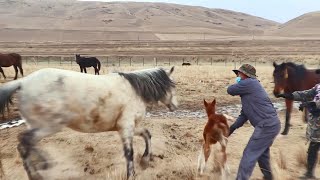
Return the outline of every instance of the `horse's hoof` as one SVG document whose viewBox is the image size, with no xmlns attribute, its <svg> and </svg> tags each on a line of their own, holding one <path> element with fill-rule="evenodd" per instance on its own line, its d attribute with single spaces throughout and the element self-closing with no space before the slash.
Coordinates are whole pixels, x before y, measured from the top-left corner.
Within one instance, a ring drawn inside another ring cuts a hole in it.
<svg viewBox="0 0 320 180">
<path fill-rule="evenodd" d="M 141 161 L 140 162 L 140 166 L 143 168 L 141 169 L 146 169 L 148 166 L 149 168 L 150 156 L 145 156 L 147 157 L 142 157 Z"/>
<path fill-rule="evenodd" d="M 51 168 L 52 166 L 53 165 L 47 162 L 38 162 L 36 166 L 36 169 L 39 170 L 46 170 Z"/>
<path fill-rule="evenodd" d="M 38 173 L 37 172 L 30 174 L 30 177 L 29 178 L 33 180 L 43 180 L 44 178 Z"/>
</svg>

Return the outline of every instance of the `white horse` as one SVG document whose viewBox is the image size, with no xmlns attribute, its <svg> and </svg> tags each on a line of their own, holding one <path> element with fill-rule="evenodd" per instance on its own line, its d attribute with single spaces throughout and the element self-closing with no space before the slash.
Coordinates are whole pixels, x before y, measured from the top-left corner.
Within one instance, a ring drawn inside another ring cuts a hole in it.
<svg viewBox="0 0 320 180">
<path fill-rule="evenodd" d="M 36 147 L 36 143 L 42 139 L 59 131 L 66 126 L 74 130 L 87 133 L 95 133 L 109 131 L 118 131 L 122 140 L 127 166 L 127 178 L 133 177 L 134 173 L 133 152 L 133 147 L 132 143 L 134 134 L 144 137 L 146 147 L 141 161 L 147 163 L 149 162 L 151 154 L 151 134 L 146 128 L 136 128 L 136 125 L 145 118 L 146 106 L 150 104 L 161 102 L 164 104 L 172 111 L 177 108 L 177 102 L 175 94 L 175 84 L 170 76 L 174 70 L 173 66 L 169 71 L 159 68 L 137 71 L 126 73 L 112 73 L 107 75 L 99 76 L 84 74 L 72 71 L 49 68 L 42 69 L 35 72 L 24 78 L 6 83 L 0 87 L 0 109 L 4 109 L 8 100 L 14 92 L 18 90 L 19 107 L 21 115 L 26 121 L 28 128 L 29 129 L 19 135 L 19 144 L 17 148 L 23 161 L 24 167 L 28 175 L 29 179 L 43 179 L 37 170 L 49 168 L 43 153 Z"/>
</svg>

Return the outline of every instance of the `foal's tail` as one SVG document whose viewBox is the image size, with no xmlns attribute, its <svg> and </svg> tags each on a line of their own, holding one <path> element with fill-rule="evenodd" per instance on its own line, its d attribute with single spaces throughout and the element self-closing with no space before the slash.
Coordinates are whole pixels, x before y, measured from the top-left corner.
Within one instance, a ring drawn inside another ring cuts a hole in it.
<svg viewBox="0 0 320 180">
<path fill-rule="evenodd" d="M 5 85 L 0 86 L 0 113 L 2 113 L 4 112 L 6 107 L 11 103 L 11 97 L 15 91 L 16 92 L 21 87 L 22 79 L 18 79 L 20 80 L 11 81 L 7 83 L 3 84 Z"/>
</svg>

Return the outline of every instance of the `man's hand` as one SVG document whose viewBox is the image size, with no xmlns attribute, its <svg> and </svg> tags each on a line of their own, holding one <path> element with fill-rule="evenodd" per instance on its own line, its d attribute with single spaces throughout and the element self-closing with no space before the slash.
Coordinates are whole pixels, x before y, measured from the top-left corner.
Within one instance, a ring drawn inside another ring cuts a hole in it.
<svg viewBox="0 0 320 180">
<path fill-rule="evenodd" d="M 276 95 L 277 98 L 281 97 L 286 99 L 293 100 L 294 98 L 293 94 L 291 93 L 282 93 L 284 94 L 280 94 Z"/>
<path fill-rule="evenodd" d="M 235 129 L 233 125 L 231 125 L 229 131 L 229 135 L 228 138 L 235 130 Z"/>
</svg>

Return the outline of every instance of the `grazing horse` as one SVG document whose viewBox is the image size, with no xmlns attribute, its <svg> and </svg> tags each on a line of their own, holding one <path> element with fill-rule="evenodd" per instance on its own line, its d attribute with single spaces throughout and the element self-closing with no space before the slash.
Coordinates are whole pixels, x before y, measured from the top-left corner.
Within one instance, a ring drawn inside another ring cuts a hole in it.
<svg viewBox="0 0 320 180">
<path fill-rule="evenodd" d="M 13 66 L 15 70 L 15 75 L 14 80 L 18 79 L 17 78 L 18 73 L 18 69 L 20 70 L 20 74 L 23 76 L 22 62 L 21 57 L 20 55 L 16 53 L 4 54 L 0 53 L 0 71 L 5 79 L 6 79 L 6 77 L 2 68 L 3 67 L 8 67 Z"/>
<path fill-rule="evenodd" d="M 186 62 L 188 63 L 183 62 L 182 65 L 183 66 L 190 66 L 192 64 L 190 63 Z"/>
<path fill-rule="evenodd" d="M 87 74 L 86 67 L 93 67 L 95 71 L 95 75 L 99 75 L 100 67 L 101 69 L 101 64 L 99 60 L 95 57 L 82 57 L 78 54 L 74 55 L 76 56 L 76 63 L 80 66 L 80 70 L 82 73 L 84 69 L 85 74 L 86 72 Z"/>
<path fill-rule="evenodd" d="M 177 102 L 175 94 L 175 84 L 171 77 L 175 67 L 172 67 L 169 71 L 159 68 L 129 72 L 127 73 L 120 72 L 101 76 L 90 75 L 72 71 L 50 68 L 45 68 L 32 73 L 26 77 L 6 83 L 0 87 L 0 109 L 5 108 L 6 102 L 14 92 L 18 90 L 18 99 L 21 116 L 25 119 L 28 129 L 19 135 L 19 143 L 17 148 L 23 161 L 24 167 L 30 179 L 44 179 L 37 170 L 43 170 L 49 168 L 45 155 L 35 145 L 43 138 L 58 132 L 64 127 L 68 127 L 76 131 L 87 133 L 96 133 L 110 131 L 118 131 L 122 141 L 127 167 L 127 178 L 131 177 L 135 174 L 134 170 L 133 151 L 133 136 L 136 135 L 143 137 L 146 145 L 141 162 L 146 164 L 149 162 L 151 154 L 151 134 L 146 128 L 136 127 L 145 117 L 146 106 L 161 102 L 168 107 L 170 111 L 174 111 L 177 107 Z"/>
<path fill-rule="evenodd" d="M 222 174 L 225 167 L 225 166 L 227 158 L 226 152 L 227 138 L 229 134 L 229 127 L 227 121 L 227 117 L 226 117 L 222 114 L 216 114 L 215 111 L 216 100 L 214 99 L 211 103 L 207 103 L 204 99 L 204 104 L 205 108 L 208 118 L 208 120 L 204 128 L 203 135 L 204 141 L 198 160 L 198 171 L 201 175 L 202 174 L 205 168 L 206 164 L 211 152 L 211 145 L 216 143 L 219 142 L 222 148 L 221 150 L 223 154 L 223 163 L 221 167 Z"/>
<path fill-rule="evenodd" d="M 274 62 L 273 64 L 274 68 L 273 75 L 275 86 L 274 85 L 274 90 L 273 92 L 276 97 L 282 92 L 280 91 L 284 91 L 284 93 L 293 93 L 294 91 L 298 91 L 310 89 L 320 82 L 320 75 L 316 74 L 316 70 L 312 70 L 306 69 L 304 65 L 298 65 L 294 63 L 290 62 L 279 64 L 279 65 Z M 280 134 L 284 135 L 287 135 L 289 131 L 290 122 L 290 118 L 293 104 L 293 100 L 285 99 L 286 109 L 286 114 L 285 127 L 282 133 Z M 307 111 L 305 108 L 305 114 L 304 118 L 306 122 L 307 120 Z"/>
</svg>

